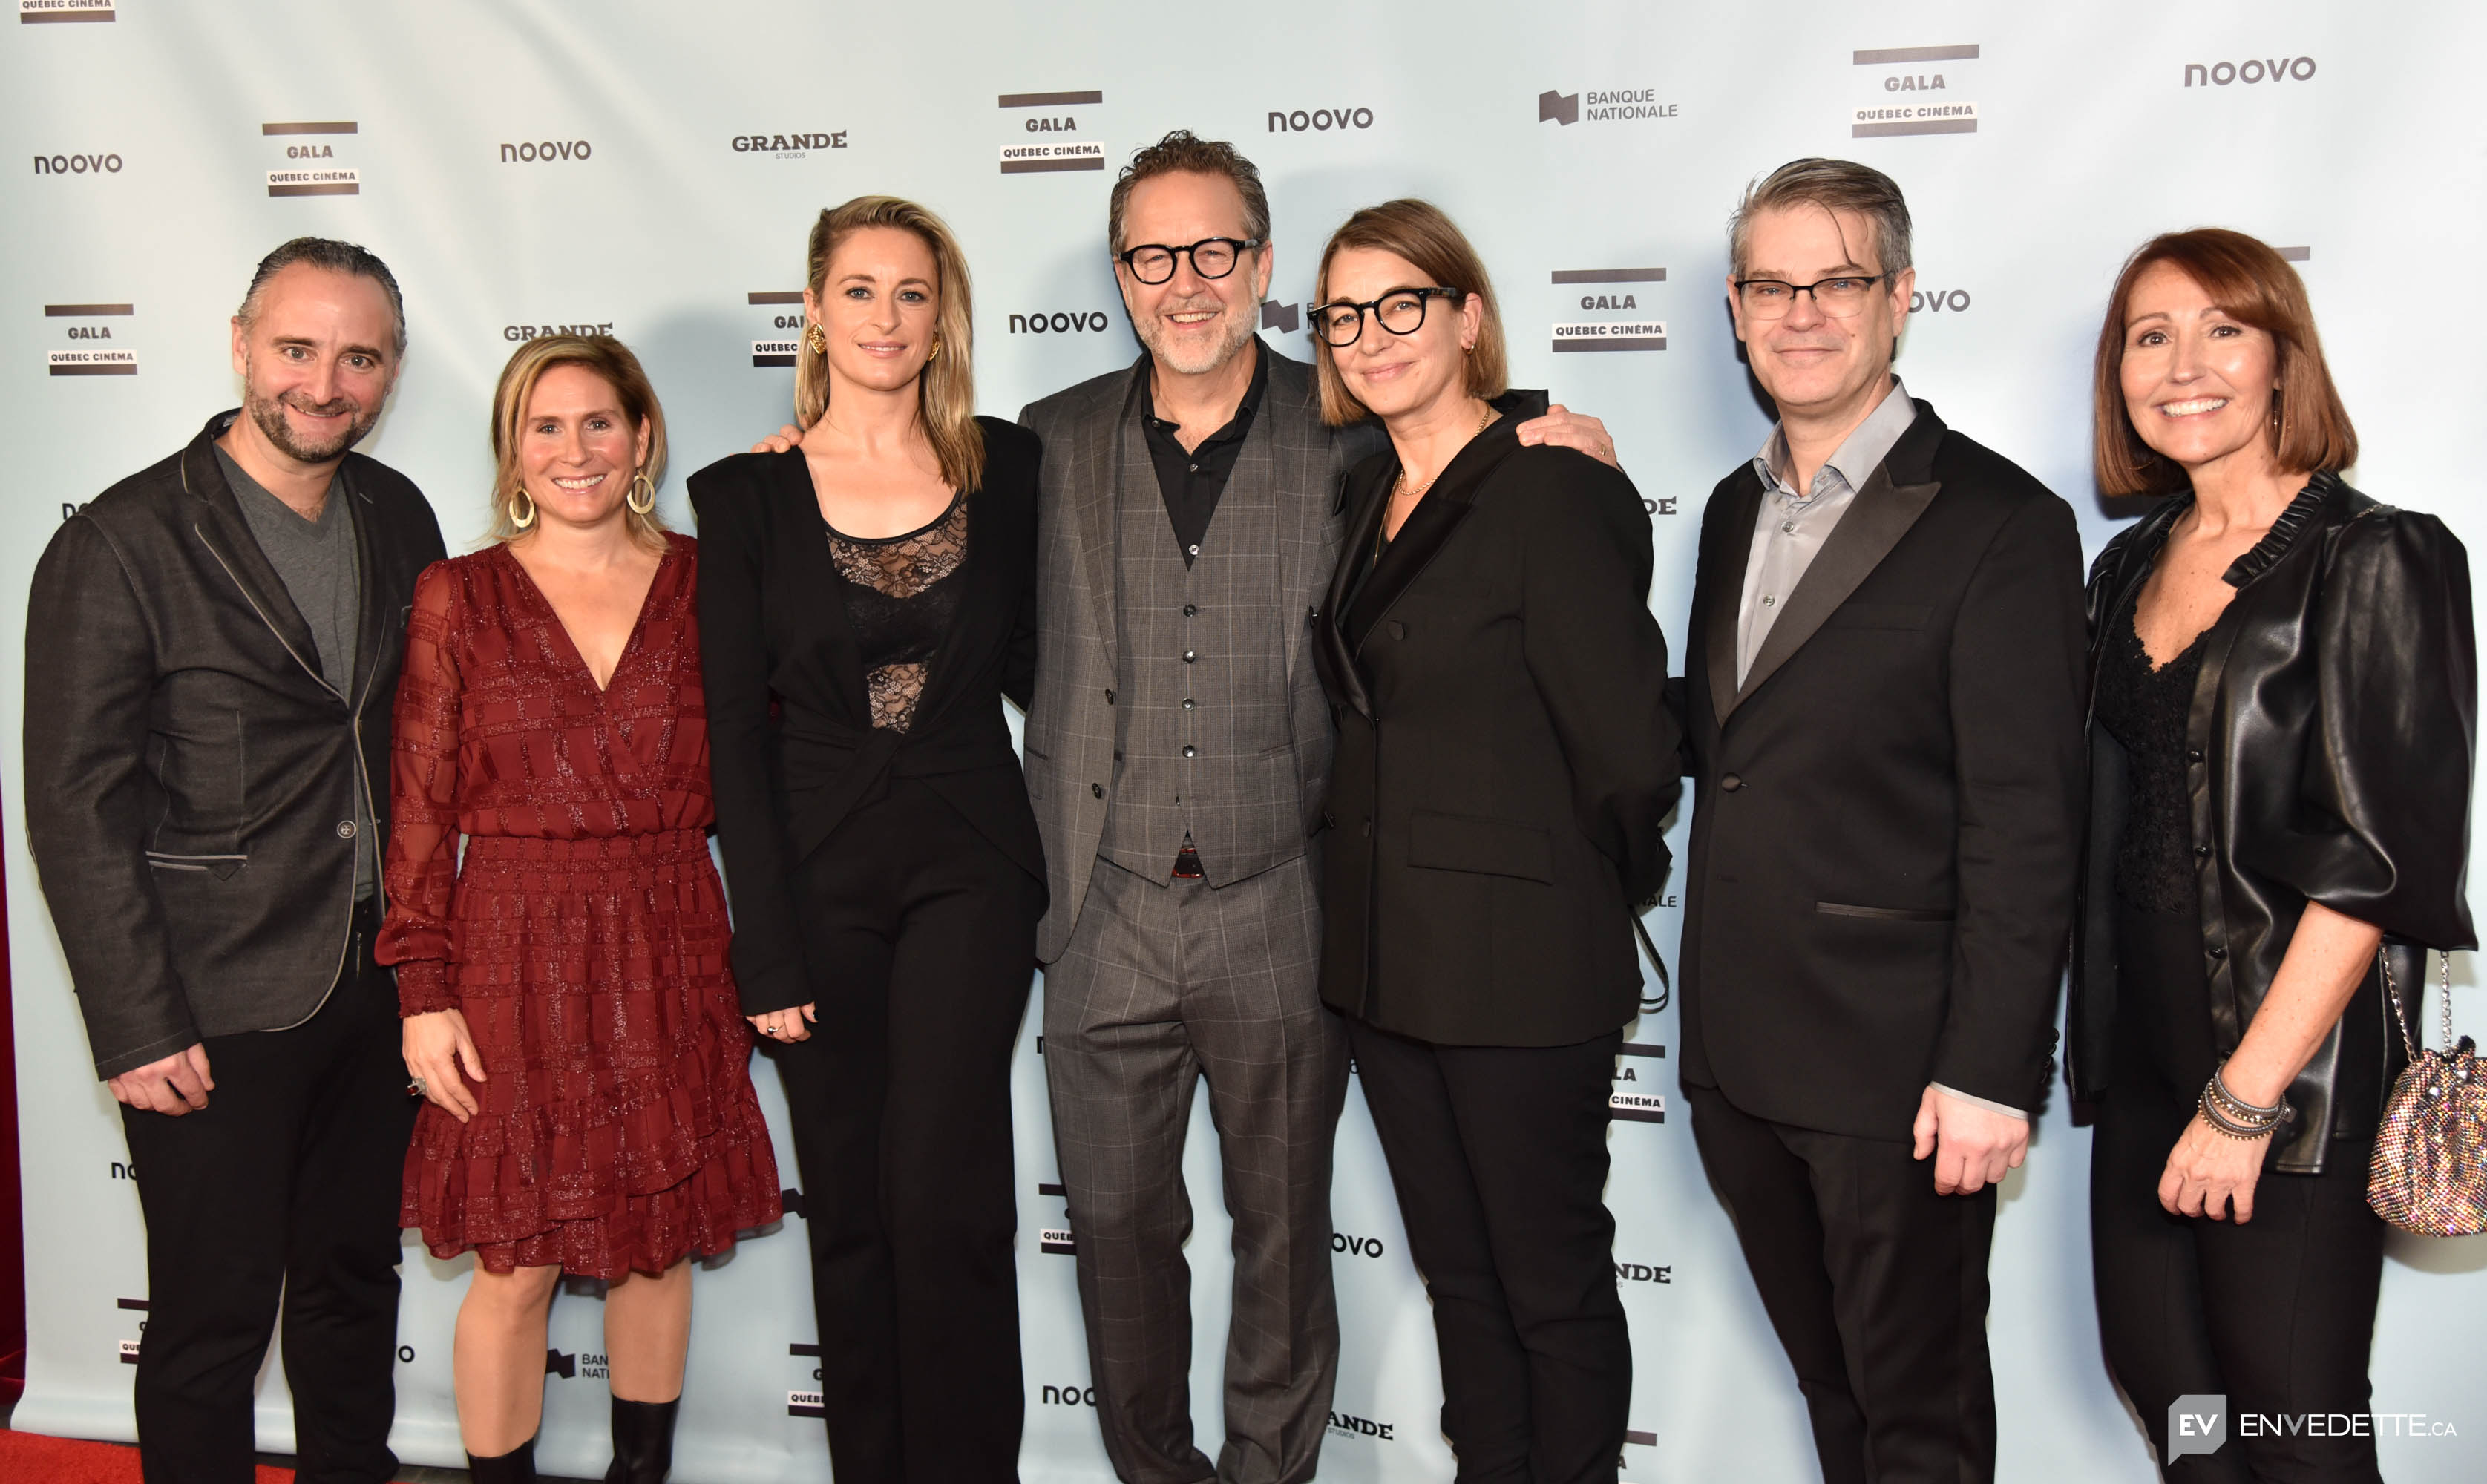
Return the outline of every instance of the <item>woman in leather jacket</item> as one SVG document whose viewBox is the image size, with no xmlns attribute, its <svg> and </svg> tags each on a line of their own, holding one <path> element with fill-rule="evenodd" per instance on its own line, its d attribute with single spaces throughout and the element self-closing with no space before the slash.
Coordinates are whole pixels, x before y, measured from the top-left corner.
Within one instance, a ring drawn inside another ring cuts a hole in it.
<svg viewBox="0 0 2487 1484">
<path fill-rule="evenodd" d="M 2383 956 L 2415 1008 L 2426 950 L 2473 946 L 2464 883 L 2473 738 L 2475 651 L 2465 549 L 2436 518 L 2382 505 L 2340 481 L 2357 440 L 2324 362 L 2304 286 L 2274 249 L 2235 232 L 2206 229 L 2155 238 L 2128 261 L 2113 292 L 2097 353 L 2094 456 L 2102 494 L 2168 496 L 2103 551 L 2090 576 L 2092 809 L 2074 953 L 2071 1067 L 2074 1094 L 2097 1109 L 2091 1184 L 2094 1273 L 2106 1357 L 2166 1460 L 2168 1406 L 2183 1394 L 2226 1394 L 2233 1414 L 2363 1414 L 2385 1228 L 2363 1200 L 2381 1102 L 2402 1063 L 2379 967 Z M 2372 1438 L 2235 1431 L 2228 1447 L 2185 1458 L 2169 1477 L 2378 1479 Z"/>
</svg>

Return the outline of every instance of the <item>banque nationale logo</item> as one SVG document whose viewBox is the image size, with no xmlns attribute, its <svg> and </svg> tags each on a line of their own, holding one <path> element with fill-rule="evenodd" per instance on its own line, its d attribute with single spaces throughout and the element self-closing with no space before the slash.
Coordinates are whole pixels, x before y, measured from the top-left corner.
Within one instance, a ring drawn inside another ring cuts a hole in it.
<svg viewBox="0 0 2487 1484">
<path fill-rule="evenodd" d="M 47 350 L 47 372 L 51 377 L 135 376 L 138 370 L 134 351 L 121 342 L 131 326 L 110 322 L 134 316 L 134 306 L 127 303 L 73 303 L 43 305 L 45 319 L 69 321 L 61 335 L 68 345 Z"/>
<path fill-rule="evenodd" d="M 1665 1048 L 1660 1044 L 1629 1042 L 1620 1045 L 1608 1104 L 1610 1117 L 1617 1120 L 1663 1124 L 1665 1120 L 1663 1094 L 1656 1089 L 1659 1069 L 1646 1063 L 1665 1058 Z"/>
<path fill-rule="evenodd" d="M 1575 291 L 1580 312 L 1636 312 L 1642 309 L 1637 299 L 1646 292 L 1631 286 L 1665 282 L 1666 270 L 1661 266 L 1553 270 L 1551 283 Z M 1551 347 L 1554 352 L 1662 350 L 1666 347 L 1666 328 L 1662 320 L 1637 318 L 1622 320 L 1553 322 Z"/>
<path fill-rule="evenodd" d="M 769 338 L 755 340 L 750 344 L 753 367 L 790 368 L 796 365 L 804 324 L 801 291 L 753 291 L 746 294 L 748 306 L 771 308 L 769 328 L 776 333 Z"/>
<path fill-rule="evenodd" d="M 1981 50 L 1976 43 L 1854 50 L 1853 66 L 1901 69 L 1884 73 L 1879 86 L 1880 98 L 1853 109 L 1852 136 L 1858 138 L 1976 132 L 1978 116 L 1977 103 L 1950 97 L 1965 78 L 1955 64 L 1947 70 L 1943 65 L 1977 61 Z"/>
<path fill-rule="evenodd" d="M 1679 103 L 1660 101 L 1653 88 L 1623 88 L 1587 91 L 1583 109 L 1583 94 L 1551 90 L 1538 95 L 1538 123 L 1551 122 L 1565 127 L 1581 122 L 1602 123 L 1661 120 L 1678 118 Z"/>
<path fill-rule="evenodd" d="M 112 22 L 116 20 L 115 0 L 17 0 L 20 23 L 93 22 Z"/>
<path fill-rule="evenodd" d="M 1072 171 L 1103 171 L 1105 165 L 1103 142 L 1059 140 L 1048 137 L 1080 129 L 1076 108 L 1102 106 L 1104 95 L 1099 89 L 998 95 L 998 107 L 1007 111 L 1039 110 L 1020 119 L 1020 138 L 1000 147 L 998 171 L 1003 174 L 1050 173 Z"/>
<path fill-rule="evenodd" d="M 271 197 L 359 195 L 359 174 L 355 168 L 335 164 L 339 137 L 358 135 L 358 124 L 351 121 L 265 123 L 262 126 L 263 136 L 285 141 L 282 147 L 286 167 L 266 171 L 267 194 Z"/>
</svg>

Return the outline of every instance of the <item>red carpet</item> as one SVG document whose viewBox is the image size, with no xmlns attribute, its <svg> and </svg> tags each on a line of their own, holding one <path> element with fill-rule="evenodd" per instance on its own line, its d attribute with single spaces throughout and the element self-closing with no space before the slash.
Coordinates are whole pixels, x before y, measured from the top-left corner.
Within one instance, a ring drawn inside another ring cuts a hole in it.
<svg viewBox="0 0 2487 1484">
<path fill-rule="evenodd" d="M 141 1484 L 140 1457 L 134 1447 L 0 1430 L 0 1484 Z M 257 1470 L 257 1484 L 293 1484 L 295 1474 L 290 1470 L 260 1466 Z"/>
</svg>

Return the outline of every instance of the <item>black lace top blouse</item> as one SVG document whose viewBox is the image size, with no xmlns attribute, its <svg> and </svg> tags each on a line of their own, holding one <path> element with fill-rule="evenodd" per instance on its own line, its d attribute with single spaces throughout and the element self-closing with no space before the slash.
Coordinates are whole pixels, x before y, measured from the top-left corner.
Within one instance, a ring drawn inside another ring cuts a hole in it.
<svg viewBox="0 0 2487 1484">
<path fill-rule="evenodd" d="M 2164 666 L 2153 666 L 2137 630 L 2137 603 L 2126 605 L 2108 642 L 2097 679 L 2097 720 L 2129 754 L 2132 795 L 2113 873 L 2116 894 L 2130 906 L 2149 912 L 2193 913 L 2197 908 L 2186 753 L 2189 714 L 2210 630 L 2206 628 Z"/>
<path fill-rule="evenodd" d="M 845 581 L 843 602 L 863 658 L 873 728 L 908 732 L 931 673 L 931 663 L 957 612 L 961 594 L 955 578 L 967 555 L 967 499 L 962 493 L 935 520 L 914 531 L 889 538 L 860 539 L 831 529 L 828 538 L 835 566 Z"/>
</svg>

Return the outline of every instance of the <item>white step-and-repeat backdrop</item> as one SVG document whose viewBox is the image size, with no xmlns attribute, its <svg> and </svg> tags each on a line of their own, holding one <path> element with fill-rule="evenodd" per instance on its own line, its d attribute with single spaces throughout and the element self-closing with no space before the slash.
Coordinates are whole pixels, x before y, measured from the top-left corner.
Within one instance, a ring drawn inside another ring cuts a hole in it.
<svg viewBox="0 0 2487 1484">
<path fill-rule="evenodd" d="M 485 531 L 488 389 L 514 342 L 557 327 L 612 332 L 644 355 L 670 413 L 676 458 L 664 509 L 686 525 L 680 475 L 745 445 L 787 416 L 805 233 L 818 209 L 866 191 L 917 197 L 956 226 L 975 268 L 983 409 L 999 415 L 1136 354 L 1104 254 L 1105 198 L 1118 162 L 1172 126 L 1234 141 L 1264 170 L 1276 214 L 1271 343 L 1306 356 L 1299 317 L 1323 237 L 1355 207 L 1409 193 L 1440 202 L 1480 243 L 1509 316 L 1516 379 L 1606 419 L 1657 520 L 1656 613 L 1681 637 L 1702 500 L 1769 427 L 1737 356 L 1722 295 L 1724 218 L 1749 178 L 1798 154 L 1850 154 L 1892 173 L 1916 212 L 1919 289 L 1900 369 L 1950 423 L 2022 462 L 2075 504 L 2093 550 L 2115 527 L 2088 480 L 2088 362 L 2104 295 L 2123 255 L 2157 230 L 2217 222 L 2280 244 L 2305 276 L 2367 456 L 2355 480 L 2379 497 L 2433 511 L 2487 551 L 2487 506 L 2472 478 L 2487 364 L 2467 342 L 2487 212 L 2487 138 L 2476 105 L 2487 12 L 2469 4 L 1883 4 L 1477 3 L 1473 0 L 879 4 L 812 0 L 14 0 L 0 23 L 0 427 L 13 471 L 0 511 L 0 755 L 24 1145 L 32 1357 L 20 1429 L 129 1438 L 129 1358 L 145 1322 L 143 1230 L 113 1103 L 97 1083 L 23 837 L 19 658 L 28 572 L 66 513 L 238 401 L 225 325 L 258 256 L 299 233 L 348 238 L 379 252 L 404 283 L 413 343 L 400 392 L 367 451 L 410 474 L 434 500 L 454 550 Z M 1618 1069 L 1610 1200 L 1636 1361 L 1626 1479 L 1813 1478 L 1804 1414 L 1677 1106 L 1674 1013 L 1655 980 Z M 1992 1322 L 2006 1480 L 2126 1481 L 2151 1476 L 2142 1437 L 2103 1372 L 2090 1304 L 2085 1213 L 2087 1141 L 2058 1092 L 2002 1205 Z M 1338 1139 L 1334 1249 L 1346 1345 L 1323 1476 L 1371 1482 L 1448 1478 L 1430 1320 L 1367 1115 L 1353 1096 Z M 798 1200 L 784 1224 L 702 1275 L 677 1476 L 690 1482 L 824 1478 Z M 2386 1472 L 2407 1482 L 2487 1476 L 2487 1403 L 2474 1322 L 2487 1304 L 2487 1241 L 2394 1243 L 2372 1362 Z M 1026 1478 L 1104 1479 L 1070 1262 L 1046 1236 L 1063 1224 L 1031 1011 L 1016 1082 L 1027 1405 Z M 407 1243 L 397 1447 L 410 1463 L 457 1462 L 449 1340 L 463 1271 Z M 605 1407 L 599 1302 L 573 1294 L 555 1305 L 543 1465 L 552 1472 L 601 1471 Z M 1196 1418 L 1214 1441 L 1229 1259 L 1205 1105 L 1193 1137 Z M 290 1446 L 288 1399 L 271 1364 L 259 1411 L 265 1447 Z M 1671 954 L 1681 910 L 1669 896 L 1650 925 Z"/>
</svg>

